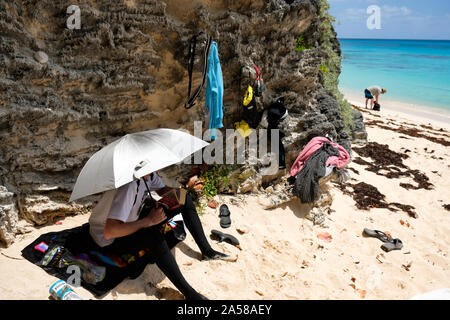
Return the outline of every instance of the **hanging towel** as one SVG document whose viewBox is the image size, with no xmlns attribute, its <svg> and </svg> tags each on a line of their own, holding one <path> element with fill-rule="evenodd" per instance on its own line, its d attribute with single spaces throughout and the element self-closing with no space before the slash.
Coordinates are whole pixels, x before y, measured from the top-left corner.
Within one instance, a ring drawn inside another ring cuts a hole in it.
<svg viewBox="0 0 450 320">
<path fill-rule="evenodd" d="M 218 56 L 218 52 L 217 43 L 213 41 L 211 46 L 210 53 L 208 59 L 207 84 L 206 91 L 206 107 L 210 113 L 209 129 L 211 129 L 211 139 L 215 141 L 215 128 L 223 128 L 223 90 L 224 92 L 222 70 L 220 65 L 220 61 Z"/>
<path fill-rule="evenodd" d="M 339 151 L 339 156 L 330 156 L 326 162 L 326 166 L 333 164 L 338 168 L 342 168 L 346 166 L 350 159 L 350 155 L 348 153 L 343 147 L 338 144 L 332 142 L 325 137 L 316 137 L 310 140 L 310 141 L 301 152 L 295 161 L 290 170 L 291 176 L 296 176 L 302 169 L 306 162 L 315 152 L 321 148 L 324 143 L 328 143 Z"/>
</svg>

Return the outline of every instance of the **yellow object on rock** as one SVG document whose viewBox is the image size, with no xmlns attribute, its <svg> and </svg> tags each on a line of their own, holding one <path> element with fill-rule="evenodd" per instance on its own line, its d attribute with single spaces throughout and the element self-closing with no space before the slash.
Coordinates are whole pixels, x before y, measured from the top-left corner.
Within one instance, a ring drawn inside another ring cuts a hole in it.
<svg viewBox="0 0 450 320">
<path fill-rule="evenodd" d="M 247 122 L 243 120 L 239 121 L 241 122 L 235 122 L 235 127 L 242 137 L 245 138 L 250 135 L 253 131 L 252 130 L 249 126 Z"/>
<path fill-rule="evenodd" d="M 252 101 L 253 95 L 253 88 L 250 86 L 248 86 L 247 90 L 246 90 L 244 98 L 243 105 L 246 106 Z"/>
</svg>

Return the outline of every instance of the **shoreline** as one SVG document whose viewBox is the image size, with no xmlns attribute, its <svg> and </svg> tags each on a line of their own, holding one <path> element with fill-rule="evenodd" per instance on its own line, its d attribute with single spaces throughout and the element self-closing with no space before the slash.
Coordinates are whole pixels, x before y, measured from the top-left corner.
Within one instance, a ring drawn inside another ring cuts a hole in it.
<svg viewBox="0 0 450 320">
<path fill-rule="evenodd" d="M 407 102 L 389 99 L 387 96 L 380 95 L 380 101 L 381 109 L 380 113 L 390 116 L 396 117 L 405 120 L 412 120 L 420 124 L 430 124 L 434 126 L 443 128 L 450 129 L 450 110 L 447 110 L 419 104 L 412 104 Z M 365 101 L 362 90 L 360 96 L 355 92 L 348 89 L 340 88 L 340 90 L 344 97 L 350 104 L 355 105 L 361 108 L 365 108 Z"/>
</svg>

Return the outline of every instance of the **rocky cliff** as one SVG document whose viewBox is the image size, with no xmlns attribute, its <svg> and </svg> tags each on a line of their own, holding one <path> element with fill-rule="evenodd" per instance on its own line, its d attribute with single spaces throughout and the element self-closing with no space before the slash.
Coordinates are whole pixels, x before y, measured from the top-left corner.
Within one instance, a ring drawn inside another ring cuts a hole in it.
<svg viewBox="0 0 450 320">
<path fill-rule="evenodd" d="M 189 40 L 195 33 L 204 32 L 198 40 L 193 79 L 193 88 L 201 82 L 201 52 L 206 33 L 211 35 L 218 45 L 224 81 L 224 126 L 233 129 L 233 122 L 240 120 L 243 94 L 255 78 L 254 64 L 263 70 L 264 94 L 260 102 L 263 108 L 278 97 L 284 96 L 289 115 L 281 125 L 287 134 L 285 141 L 288 166 L 312 136 L 328 134 L 349 150 L 351 138 L 343 120 L 340 107 L 334 95 L 324 88 L 321 64 L 327 55 L 323 48 L 319 0 L 284 1 L 280 0 L 121 0 L 117 1 L 99 0 L 64 1 L 60 0 L 2 0 L 0 6 L 0 239 L 8 245 L 19 231 L 18 220 L 24 220 L 34 224 L 44 224 L 59 216 L 90 211 L 91 199 L 74 203 L 67 203 L 77 175 L 88 158 L 106 144 L 127 133 L 161 127 L 193 129 L 193 121 L 204 120 L 204 95 L 189 111 L 184 108 L 188 84 Z M 69 29 L 67 21 L 73 13 L 66 13 L 71 4 L 80 8 L 80 29 Z M 308 50 L 295 50 L 297 40 L 302 34 Z M 339 42 L 334 38 L 334 51 L 340 55 Z"/>
</svg>

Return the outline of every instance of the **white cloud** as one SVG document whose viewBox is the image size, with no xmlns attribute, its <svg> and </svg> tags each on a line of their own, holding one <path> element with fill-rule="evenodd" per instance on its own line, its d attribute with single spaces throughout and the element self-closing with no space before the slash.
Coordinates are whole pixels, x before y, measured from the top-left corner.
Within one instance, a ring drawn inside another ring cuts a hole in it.
<svg viewBox="0 0 450 320">
<path fill-rule="evenodd" d="M 384 5 L 383 7 L 382 5 L 382 15 L 386 18 L 396 17 L 403 16 L 407 16 L 411 14 L 413 12 L 405 6 L 400 7 Z"/>
<path fill-rule="evenodd" d="M 366 9 L 353 8 L 349 8 L 344 11 L 344 19 L 352 21 L 358 21 L 366 19 L 367 17 Z"/>
</svg>

